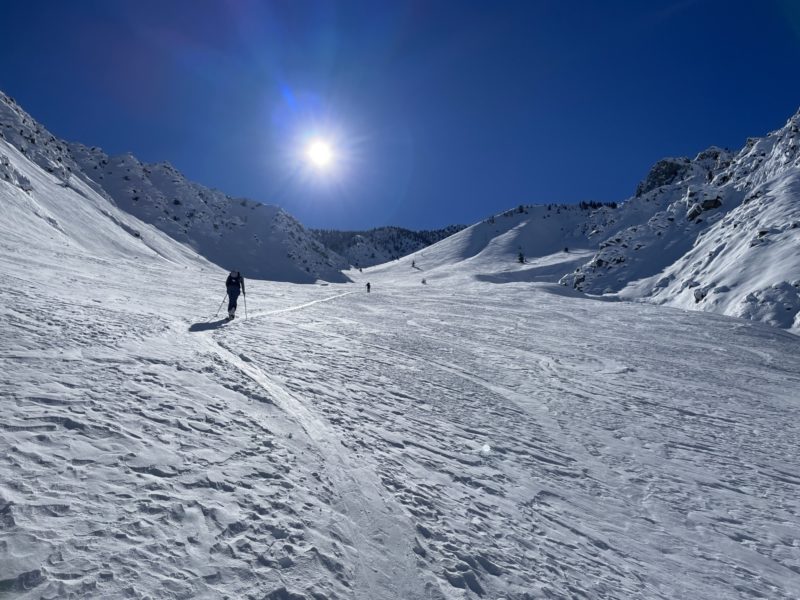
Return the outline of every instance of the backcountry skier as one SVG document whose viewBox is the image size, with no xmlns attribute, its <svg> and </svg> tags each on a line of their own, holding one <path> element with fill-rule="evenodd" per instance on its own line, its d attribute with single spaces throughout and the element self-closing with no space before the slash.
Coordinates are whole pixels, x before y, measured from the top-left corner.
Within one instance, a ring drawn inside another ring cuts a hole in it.
<svg viewBox="0 0 800 600">
<path fill-rule="evenodd" d="M 246 296 L 244 279 L 239 271 L 232 271 L 226 279 L 226 287 L 229 300 L 228 309 L 228 319 L 233 320 L 237 306 L 237 300 L 240 292 Z"/>
<path fill-rule="evenodd" d="M 367 293 L 369 293 L 371 289 L 371 285 L 368 281 L 366 284 L 366 289 Z"/>
</svg>

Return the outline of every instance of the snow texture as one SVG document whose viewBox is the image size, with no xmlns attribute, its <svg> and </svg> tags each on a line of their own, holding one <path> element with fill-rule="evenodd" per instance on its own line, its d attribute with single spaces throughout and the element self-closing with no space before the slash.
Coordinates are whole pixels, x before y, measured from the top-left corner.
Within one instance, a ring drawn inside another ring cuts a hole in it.
<svg viewBox="0 0 800 600">
<path fill-rule="evenodd" d="M 67 169 L 48 171 L 49 151 L 36 156 L 0 138 L 4 169 L 16 179 L 0 178 L 0 404 L 0 596 L 24 600 L 62 598 L 241 598 L 263 600 L 428 600 L 576 598 L 635 599 L 797 598 L 800 594 L 800 474 L 797 457 L 800 338 L 757 322 L 642 303 L 602 302 L 550 281 L 588 261 L 592 240 L 636 224 L 636 209 L 524 208 L 478 224 L 401 261 L 347 274 L 355 284 L 303 285 L 251 280 L 235 321 L 227 323 L 214 313 L 223 299 L 225 272 L 194 251 L 112 203 L 105 189 Z M 764 196 L 725 213 L 701 240 L 722 234 L 723 219 L 743 219 L 727 244 L 739 244 L 738 229 L 765 228 L 765 235 L 742 235 L 747 251 L 770 252 L 794 231 L 758 212 L 759 225 L 743 221 L 759 200 L 779 208 L 794 182 L 766 179 Z M 771 287 L 766 275 L 743 312 L 785 301 L 796 285 Z"/>
</svg>

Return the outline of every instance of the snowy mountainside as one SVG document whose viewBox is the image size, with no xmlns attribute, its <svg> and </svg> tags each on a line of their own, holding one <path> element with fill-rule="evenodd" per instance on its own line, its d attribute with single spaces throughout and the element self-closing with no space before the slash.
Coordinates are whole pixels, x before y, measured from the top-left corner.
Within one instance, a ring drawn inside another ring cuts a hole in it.
<svg viewBox="0 0 800 600">
<path fill-rule="evenodd" d="M 466 227 L 462 225 L 452 225 L 442 229 L 414 231 L 398 227 L 381 227 L 365 231 L 343 231 L 319 229 L 312 230 L 313 234 L 327 247 L 348 260 L 352 267 L 368 267 L 398 259 L 438 242 Z"/>
<path fill-rule="evenodd" d="M 411 283 L 455 276 L 498 282 L 529 281 L 556 282 L 580 292 L 617 299 L 646 301 L 758 320 L 800 333 L 800 226 L 798 222 L 800 163 L 800 111 L 781 129 L 761 138 L 751 138 L 738 154 L 712 146 L 693 158 L 665 158 L 654 165 L 631 198 L 613 207 L 587 203 L 582 206 L 521 206 L 462 230 L 451 237 L 406 257 L 399 264 L 374 267 L 370 273 L 391 273 Z M 410 271 L 411 260 L 417 269 Z"/>
<path fill-rule="evenodd" d="M 721 202 L 717 194 L 706 188 L 705 184 L 729 163 L 729 153 L 713 147 L 701 153 L 693 160 L 686 158 L 670 158 L 659 161 L 639 186 L 636 195 L 620 205 L 620 211 L 629 225 L 615 230 L 612 235 L 599 242 L 598 250 L 590 262 L 562 279 L 562 283 L 590 293 L 611 293 L 619 291 L 628 283 L 656 273 L 670 265 L 690 249 L 700 231 L 708 227 L 710 220 L 720 218 L 722 213 L 732 208 L 732 202 Z M 704 210 L 707 214 L 699 218 Z"/>
<path fill-rule="evenodd" d="M 763 190 L 760 185 L 736 208 L 699 235 L 692 249 L 657 276 L 629 284 L 619 295 L 624 298 L 646 298 L 658 303 L 690 309 L 696 308 L 765 322 L 778 327 L 800 332 L 800 199 L 800 173 L 795 172 L 773 178 Z"/>
<path fill-rule="evenodd" d="M 151 223 L 177 240 L 190 246 L 213 262 L 227 269 L 238 269 L 248 277 L 299 283 L 312 283 L 319 279 L 342 282 L 346 280 L 340 271 L 347 266 L 345 261 L 316 240 L 299 222 L 277 206 L 266 205 L 245 199 L 235 199 L 223 193 L 190 181 L 168 163 L 144 164 L 130 154 L 111 157 L 95 147 L 91 148 L 73 143 L 70 148 L 76 161 L 115 201 L 120 207 L 146 222 Z"/>
<path fill-rule="evenodd" d="M 192 250 L 176 242 L 172 238 L 121 210 L 72 171 L 45 171 L 31 160 L 31 152 L 24 153 L 4 139 L 0 139 L 0 205 L 3 217 L 0 221 L 1 241 L 6 256 L 23 253 L 35 256 L 40 252 L 76 256 L 99 256 L 132 262 L 149 260 L 183 269 L 190 267 L 210 270 L 217 270 Z"/>
<path fill-rule="evenodd" d="M 439 242 L 405 257 L 401 260 L 371 268 L 368 272 L 372 274 L 392 274 L 398 280 L 418 284 L 423 277 L 426 281 L 452 277 L 459 278 L 465 277 L 498 283 L 533 281 L 552 282 L 585 260 L 595 245 L 594 239 L 610 228 L 619 226 L 620 212 L 616 206 L 584 203 L 580 205 L 521 205 L 468 227 Z"/>
<path fill-rule="evenodd" d="M 636 303 L 597 302 L 545 281 L 587 242 L 624 223 L 612 207 L 523 207 L 485 221 L 417 253 L 418 269 L 400 261 L 351 274 L 358 284 L 375 281 L 371 294 L 349 283 L 314 286 L 254 280 L 234 322 L 217 318 L 225 273 L 159 229 L 122 210 L 79 174 L 48 172 L 4 138 L 0 143 L 0 411 L 0 597 L 21 600 L 119 598 L 290 600 L 437 600 L 576 598 L 639 600 L 800 597 L 800 554 L 797 388 L 800 383 L 800 338 L 754 323 Z M 538 258 L 519 264 L 518 251 Z"/>
<path fill-rule="evenodd" d="M 67 143 L 57 138 L 36 121 L 18 105 L 14 99 L 0 91 L 0 139 L 15 147 L 20 153 L 43 170 L 62 182 L 68 182 L 72 176 L 82 176 L 80 168 L 72 158 Z M 0 165 L 9 162 L 0 157 Z"/>
<path fill-rule="evenodd" d="M 562 283 L 590 293 L 619 292 L 620 298 L 645 300 L 689 309 L 702 310 L 755 319 L 800 333 L 800 149 L 800 115 L 799 111 L 780 129 L 762 138 L 750 138 L 742 150 L 735 155 L 713 148 L 684 163 L 671 180 L 655 186 L 627 202 L 625 208 L 649 201 L 660 207 L 646 223 L 622 230 L 603 241 L 591 261 L 562 279 Z"/>
<path fill-rule="evenodd" d="M 159 229 L 225 269 L 239 269 L 248 277 L 307 283 L 320 279 L 341 282 L 346 280 L 341 271 L 348 266 L 343 259 L 323 246 L 293 217 L 279 208 L 244 199 L 236 199 L 188 180 L 168 163 L 145 165 L 129 154 L 111 158 L 98 149 L 59 140 L 31 117 L 8 96 L 0 92 L 0 134 L 36 164 L 63 182 L 69 181 L 71 176 L 83 179 L 90 187 L 113 200 L 120 208 Z M 8 169 L 0 156 L 0 169 Z"/>
</svg>

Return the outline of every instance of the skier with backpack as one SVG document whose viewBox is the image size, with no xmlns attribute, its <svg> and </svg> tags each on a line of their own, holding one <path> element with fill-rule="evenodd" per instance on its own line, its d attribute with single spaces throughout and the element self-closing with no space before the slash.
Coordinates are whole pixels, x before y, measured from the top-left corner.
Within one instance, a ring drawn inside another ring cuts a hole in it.
<svg viewBox="0 0 800 600">
<path fill-rule="evenodd" d="M 226 287 L 229 300 L 228 309 L 228 320 L 232 320 L 235 316 L 235 312 L 237 307 L 237 300 L 240 292 L 245 296 L 246 296 L 244 279 L 239 271 L 232 271 L 226 279 Z"/>
</svg>

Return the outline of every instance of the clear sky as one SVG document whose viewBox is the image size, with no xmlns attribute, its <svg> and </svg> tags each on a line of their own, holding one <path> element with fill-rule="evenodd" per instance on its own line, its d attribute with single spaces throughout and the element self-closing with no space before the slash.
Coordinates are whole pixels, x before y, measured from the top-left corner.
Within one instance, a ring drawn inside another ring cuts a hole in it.
<svg viewBox="0 0 800 600">
<path fill-rule="evenodd" d="M 110 155 L 130 151 L 145 162 L 169 161 L 191 179 L 234 195 L 280 205 L 310 227 L 355 229 L 392 224 L 418 229 L 472 222 L 521 203 L 616 201 L 629 197 L 654 161 L 665 156 L 692 155 L 712 144 L 738 149 L 747 138 L 780 127 L 800 106 L 800 0 L 456 1 L 148 0 L 4 1 L 0 15 L 0 87 L 59 137 L 103 147 Z M 312 173 L 301 157 L 303 145 L 314 133 L 333 140 L 335 157 L 329 173 Z"/>
</svg>

